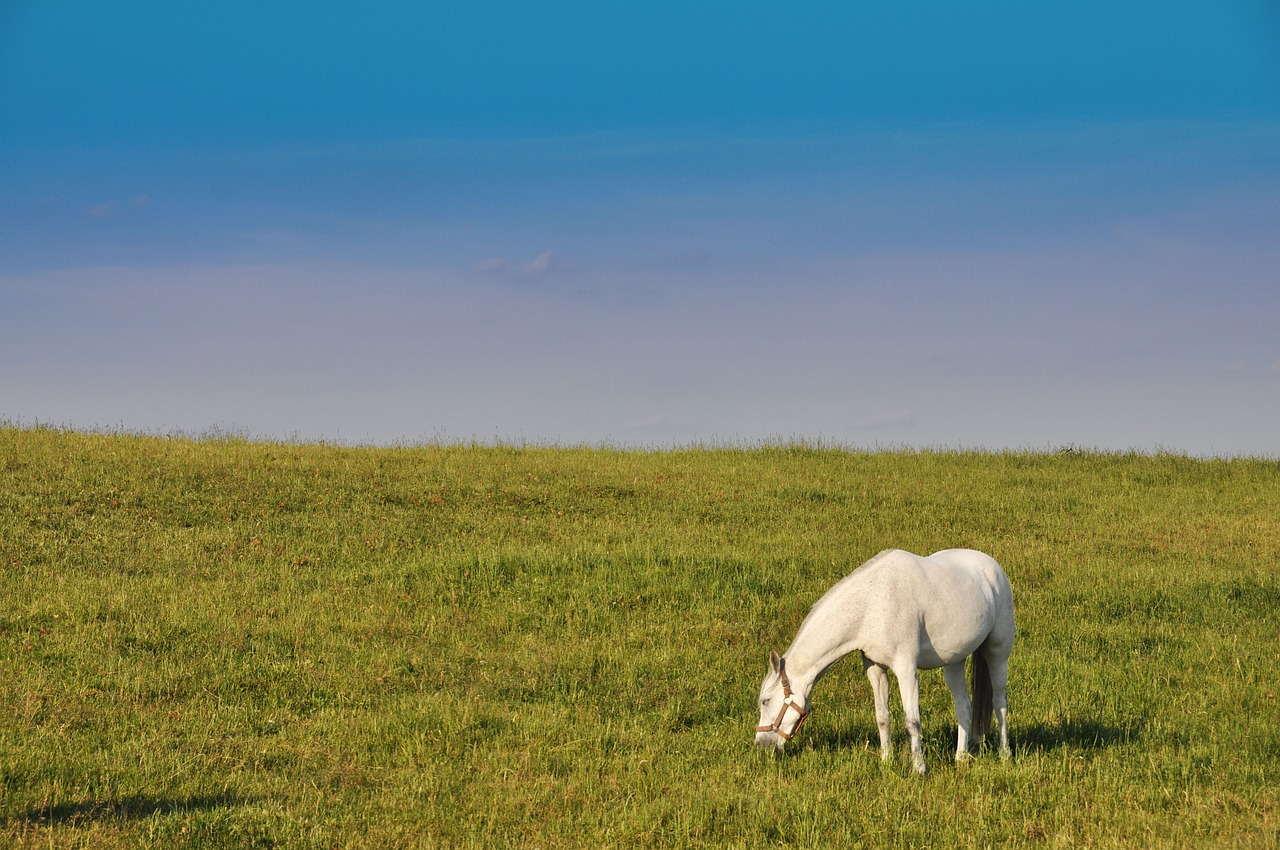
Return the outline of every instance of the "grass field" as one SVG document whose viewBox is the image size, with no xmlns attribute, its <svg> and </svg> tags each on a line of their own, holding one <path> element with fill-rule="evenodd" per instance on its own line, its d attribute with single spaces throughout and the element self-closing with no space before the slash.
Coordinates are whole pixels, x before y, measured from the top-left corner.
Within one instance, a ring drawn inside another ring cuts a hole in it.
<svg viewBox="0 0 1280 850">
<path fill-rule="evenodd" d="M 641 452 L 595 449 L 441 446 L 383 449 L 141 437 L 0 427 L 0 846 L 31 847 L 1158 847 L 1280 847 L 1280 462 L 1101 453 L 851 452 L 807 445 Z M 1019 632 L 1010 678 L 1012 763 L 987 750 L 957 768 L 951 700 L 939 672 L 921 674 L 928 777 L 910 776 L 897 713 L 898 761 L 881 765 L 868 685 L 857 662 L 844 662 L 814 690 L 815 715 L 782 758 L 752 747 L 756 694 L 770 648 L 785 649 L 810 604 L 847 571 L 889 545 L 924 553 L 956 545 L 980 548 L 1000 559 L 1014 586 Z"/>
</svg>

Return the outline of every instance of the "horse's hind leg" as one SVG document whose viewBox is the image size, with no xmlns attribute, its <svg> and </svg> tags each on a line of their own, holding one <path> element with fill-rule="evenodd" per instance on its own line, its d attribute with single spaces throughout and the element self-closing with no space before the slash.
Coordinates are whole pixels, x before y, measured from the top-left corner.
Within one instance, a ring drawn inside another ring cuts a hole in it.
<svg viewBox="0 0 1280 850">
<path fill-rule="evenodd" d="M 1007 686 L 1009 658 L 1007 654 L 1002 657 L 987 656 L 990 673 L 992 692 L 992 704 L 997 717 L 1001 759 L 1007 759 L 1011 757 L 1011 751 L 1008 739 L 1008 729 Z"/>
<path fill-rule="evenodd" d="M 967 757 L 972 715 L 972 703 L 966 686 L 965 675 L 965 660 L 943 667 L 944 677 L 953 697 L 957 722 L 957 742 L 956 761 L 962 761 Z"/>
<path fill-rule="evenodd" d="M 879 734 L 882 760 L 889 760 L 892 754 L 891 735 L 891 719 L 889 703 L 889 683 L 886 669 L 864 658 L 864 670 L 870 682 L 873 694 L 876 721 Z"/>
</svg>

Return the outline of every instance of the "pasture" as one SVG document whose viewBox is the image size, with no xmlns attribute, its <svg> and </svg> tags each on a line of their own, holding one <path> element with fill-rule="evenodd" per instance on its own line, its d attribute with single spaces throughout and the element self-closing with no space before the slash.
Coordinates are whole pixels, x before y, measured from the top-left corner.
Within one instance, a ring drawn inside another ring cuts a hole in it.
<svg viewBox="0 0 1280 850">
<path fill-rule="evenodd" d="M 857 452 L 802 445 L 636 452 L 596 448 L 432 446 L 381 449 L 80 433 L 0 426 L 0 845 L 19 847 L 1124 847 L 1277 847 L 1280 830 L 1280 462 L 1102 453 Z M 957 767 L 951 698 L 938 670 L 920 674 L 927 777 L 912 776 L 894 690 L 895 759 L 882 766 L 869 686 L 857 661 L 844 660 L 813 692 L 813 716 L 781 758 L 753 747 L 756 697 L 770 649 L 784 650 L 810 605 L 851 569 L 889 545 L 921 553 L 962 545 L 992 553 L 1012 580 L 1019 632 L 1009 679 L 1011 762 L 1001 762 L 989 744 Z"/>
</svg>

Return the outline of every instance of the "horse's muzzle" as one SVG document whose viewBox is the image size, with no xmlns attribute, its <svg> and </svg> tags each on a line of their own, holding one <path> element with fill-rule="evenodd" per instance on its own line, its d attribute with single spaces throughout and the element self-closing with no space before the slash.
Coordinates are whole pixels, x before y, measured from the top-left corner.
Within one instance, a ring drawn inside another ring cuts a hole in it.
<svg viewBox="0 0 1280 850">
<path fill-rule="evenodd" d="M 785 738 L 773 731 L 758 731 L 755 736 L 755 745 L 766 750 L 773 750 L 780 753 L 783 750 L 786 740 Z"/>
</svg>

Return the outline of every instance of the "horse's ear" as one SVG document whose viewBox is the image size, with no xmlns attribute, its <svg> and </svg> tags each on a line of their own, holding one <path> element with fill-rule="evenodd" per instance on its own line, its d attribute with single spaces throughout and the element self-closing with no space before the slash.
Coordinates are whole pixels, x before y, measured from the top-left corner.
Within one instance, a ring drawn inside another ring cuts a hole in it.
<svg viewBox="0 0 1280 850">
<path fill-rule="evenodd" d="M 772 672 L 779 673 L 782 671 L 785 661 L 775 651 L 771 650 L 769 658 L 770 668 Z"/>
</svg>

